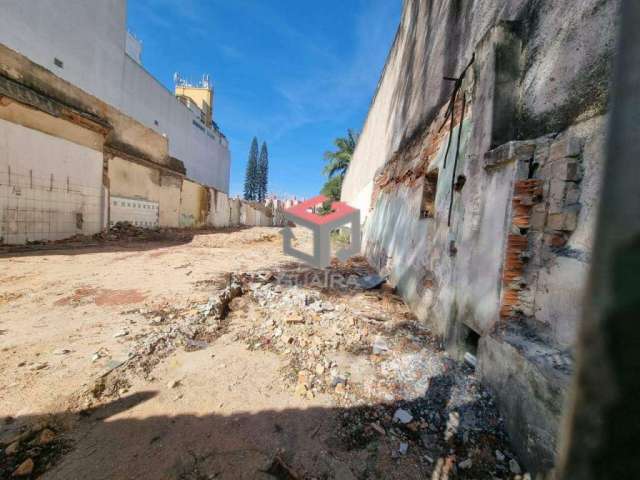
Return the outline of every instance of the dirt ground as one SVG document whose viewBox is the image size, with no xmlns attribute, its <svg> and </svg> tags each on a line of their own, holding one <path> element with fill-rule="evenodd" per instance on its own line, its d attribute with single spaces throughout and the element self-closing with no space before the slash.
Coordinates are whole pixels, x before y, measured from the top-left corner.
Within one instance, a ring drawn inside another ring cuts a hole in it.
<svg viewBox="0 0 640 480">
<path fill-rule="evenodd" d="M 449 359 L 428 330 L 417 322 L 390 286 L 376 278 L 362 258 L 331 266 L 327 271 L 312 271 L 281 254 L 281 239 L 276 228 L 250 228 L 213 232 L 178 233 L 150 238 L 111 238 L 99 242 L 37 247 L 0 253 L 0 478 L 91 479 L 299 479 L 526 478 L 512 452 L 490 395 L 478 383 L 472 368 Z M 309 236 L 296 228 L 298 246 L 308 248 Z"/>
</svg>

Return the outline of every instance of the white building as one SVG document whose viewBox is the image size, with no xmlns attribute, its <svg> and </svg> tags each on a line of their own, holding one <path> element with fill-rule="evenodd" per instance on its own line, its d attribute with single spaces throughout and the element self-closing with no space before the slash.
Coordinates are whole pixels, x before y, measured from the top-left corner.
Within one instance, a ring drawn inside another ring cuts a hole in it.
<svg viewBox="0 0 640 480">
<path fill-rule="evenodd" d="M 227 140 L 209 116 L 209 121 L 202 115 L 201 108 L 187 105 L 184 98 L 180 100 L 142 67 L 141 54 L 142 46 L 126 29 L 126 0 L 3 0 L 0 15 L 0 42 L 64 79 L 167 137 L 169 144 L 169 154 L 184 163 L 188 177 L 223 192 L 229 192 L 230 154 Z"/>
</svg>

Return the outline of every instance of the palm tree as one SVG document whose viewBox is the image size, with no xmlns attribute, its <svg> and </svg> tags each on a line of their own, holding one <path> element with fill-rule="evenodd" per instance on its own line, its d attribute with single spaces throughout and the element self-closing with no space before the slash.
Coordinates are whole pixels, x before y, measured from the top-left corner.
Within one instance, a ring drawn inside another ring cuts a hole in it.
<svg viewBox="0 0 640 480">
<path fill-rule="evenodd" d="M 334 144 L 338 148 L 334 151 L 326 151 L 324 157 L 327 162 L 324 168 L 324 173 L 328 178 L 328 180 L 323 188 L 322 193 L 338 201 L 340 194 L 340 187 L 349 165 L 357 143 L 358 138 L 358 134 L 349 129 L 346 137 L 339 137 L 334 140 Z"/>
</svg>

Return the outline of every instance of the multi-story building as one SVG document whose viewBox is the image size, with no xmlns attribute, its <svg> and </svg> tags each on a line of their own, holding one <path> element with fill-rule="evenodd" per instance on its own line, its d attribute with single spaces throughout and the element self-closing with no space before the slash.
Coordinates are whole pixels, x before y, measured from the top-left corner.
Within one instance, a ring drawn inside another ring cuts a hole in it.
<svg viewBox="0 0 640 480">
<path fill-rule="evenodd" d="M 25 2 L 17 0 L 10 0 L 3 5 L 0 17 L 0 42 L 57 75 L 168 138 L 169 155 L 182 161 L 186 168 L 188 177 L 223 192 L 228 192 L 230 159 L 228 141 L 212 120 L 212 90 L 208 83 L 200 88 L 177 86 L 175 93 L 168 90 L 143 67 L 141 58 L 142 44 L 126 30 L 126 0 Z M 200 114 L 204 104 L 206 115 Z"/>
<path fill-rule="evenodd" d="M 0 243 L 20 243 L 37 240 L 55 240 L 77 234 L 93 234 L 122 219 L 143 226 L 191 226 L 207 224 L 211 218 L 228 218 L 230 214 L 227 207 L 218 213 L 218 204 L 224 205 L 229 186 L 230 158 L 228 142 L 215 123 L 213 115 L 213 90 L 206 76 L 197 87 L 180 80 L 172 93 L 142 67 L 142 44 L 126 30 L 126 0 L 71 0 L 29 1 L 9 0 L 3 3 L 0 19 Z"/>
</svg>

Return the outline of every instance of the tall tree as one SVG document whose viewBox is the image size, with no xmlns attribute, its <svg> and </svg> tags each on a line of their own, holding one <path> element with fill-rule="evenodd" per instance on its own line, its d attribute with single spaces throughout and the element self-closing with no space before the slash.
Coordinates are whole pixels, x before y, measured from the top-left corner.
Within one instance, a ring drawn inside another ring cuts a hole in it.
<svg viewBox="0 0 640 480">
<path fill-rule="evenodd" d="M 244 190 L 244 199 L 247 200 L 252 201 L 257 199 L 258 159 L 258 142 L 256 137 L 254 137 L 251 144 L 245 175 Z"/>
<path fill-rule="evenodd" d="M 327 162 L 324 169 L 324 174 L 329 178 L 322 189 L 322 193 L 335 200 L 339 200 L 342 181 L 347 170 L 357 143 L 358 135 L 348 128 L 347 136 L 337 138 L 333 141 L 337 149 L 334 151 L 329 151 L 325 152 L 324 157 Z"/>
<path fill-rule="evenodd" d="M 266 142 L 263 142 L 261 148 L 259 157 L 257 170 L 258 186 L 258 201 L 263 202 L 265 199 L 268 192 L 268 169 L 269 171 L 268 162 L 268 151 Z"/>
</svg>

